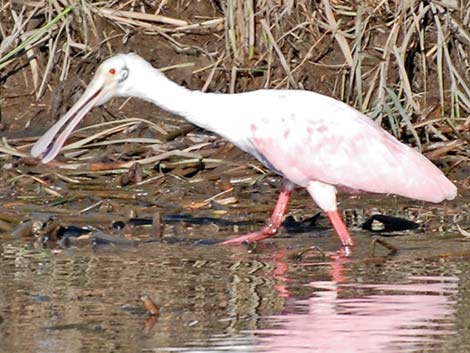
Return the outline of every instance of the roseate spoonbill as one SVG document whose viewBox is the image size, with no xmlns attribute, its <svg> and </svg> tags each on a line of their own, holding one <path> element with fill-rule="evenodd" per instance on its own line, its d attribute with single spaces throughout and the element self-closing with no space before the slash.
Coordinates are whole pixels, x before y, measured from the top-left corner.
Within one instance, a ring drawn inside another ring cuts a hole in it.
<svg viewBox="0 0 470 353">
<path fill-rule="evenodd" d="M 115 96 L 141 98 L 183 117 L 198 126 L 216 132 L 243 150 L 253 155 L 267 167 L 283 177 L 280 195 L 268 224 L 259 231 L 228 240 L 224 244 L 258 241 L 272 236 L 278 232 L 292 192 L 296 185 L 306 188 L 315 202 L 328 216 L 343 246 L 353 246 L 353 241 L 337 209 L 336 189 L 357 190 L 375 193 L 390 193 L 435 203 L 456 197 L 457 189 L 440 170 L 421 154 L 400 142 L 366 116 L 344 103 L 311 91 L 299 90 L 263 90 L 234 94 L 205 93 L 198 91 L 192 91 L 176 84 L 138 55 L 131 53 L 117 55 L 108 59 L 101 64 L 83 95 L 71 109 L 36 142 L 31 151 L 33 157 L 41 157 L 44 164 L 52 160 L 58 153 L 68 136 L 83 117 L 92 107 L 103 104 Z"/>
</svg>

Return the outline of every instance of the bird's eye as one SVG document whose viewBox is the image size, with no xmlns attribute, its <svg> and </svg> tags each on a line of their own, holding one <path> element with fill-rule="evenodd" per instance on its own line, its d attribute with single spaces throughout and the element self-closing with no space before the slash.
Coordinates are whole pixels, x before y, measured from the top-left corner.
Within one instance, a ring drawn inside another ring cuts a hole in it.
<svg viewBox="0 0 470 353">
<path fill-rule="evenodd" d="M 111 68 L 110 70 L 109 68 L 109 74 L 114 75 L 116 74 L 116 69 L 115 68 Z"/>
</svg>

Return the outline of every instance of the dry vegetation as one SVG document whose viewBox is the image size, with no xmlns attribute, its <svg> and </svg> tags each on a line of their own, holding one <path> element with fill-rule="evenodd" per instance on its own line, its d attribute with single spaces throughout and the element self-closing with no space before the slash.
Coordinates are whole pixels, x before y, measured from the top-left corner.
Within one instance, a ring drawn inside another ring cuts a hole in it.
<svg viewBox="0 0 470 353">
<path fill-rule="evenodd" d="M 152 234 L 160 234 L 160 215 L 198 210 L 218 219 L 232 208 L 249 214 L 251 219 L 258 213 L 267 213 L 277 178 L 266 178 L 266 172 L 249 157 L 209 133 L 196 129 L 144 102 L 116 100 L 90 112 L 82 125 L 72 136 L 56 161 L 43 165 L 28 157 L 31 145 L 46 128 L 70 107 L 80 94 L 99 62 L 117 52 L 136 52 L 164 71 L 174 80 L 193 89 L 224 92 L 238 92 L 261 88 L 294 88 L 314 90 L 349 103 L 370 116 L 402 140 L 419 148 L 455 180 L 463 195 L 470 185 L 470 69 L 470 9 L 464 1 L 452 0 L 427 1 L 395 0 L 342 1 L 338 0 L 184 0 L 74 1 L 68 0 L 0 1 L 0 201 L 0 231 L 41 239 L 54 239 L 60 229 L 67 225 L 94 224 L 110 233 L 110 222 L 145 215 L 152 220 Z M 469 212 L 446 209 L 456 220 Z M 45 214 L 48 219 L 36 219 L 32 213 Z M 262 179 L 255 191 L 249 185 Z M 304 210 L 304 205 L 294 205 L 293 209 Z"/>
<path fill-rule="evenodd" d="M 23 91 L 34 92 L 23 102 L 36 101 L 49 105 L 48 113 L 53 117 L 61 112 L 60 105 L 70 98 L 60 90 L 73 91 L 77 86 L 65 84 L 78 75 L 88 76 L 98 62 L 118 51 L 136 51 L 158 66 L 163 66 L 178 80 L 194 88 L 212 91 L 235 92 L 260 88 L 298 88 L 315 90 L 347 102 L 375 119 L 401 139 L 420 147 L 432 158 L 451 155 L 452 164 L 468 164 L 470 119 L 470 10 L 465 1 L 447 0 L 438 1 L 372 0 L 357 2 L 330 0 L 309 1 L 279 0 L 179 0 L 83 1 L 52 0 L 48 1 L 2 1 L 0 7 L 0 85 L 15 79 L 24 83 Z M 31 140 L 16 139 L 12 148 L 4 139 L 0 152 L 8 156 L 25 156 Z M 11 118 L 4 114 L 1 122 L 5 137 L 11 132 Z M 96 136 L 95 142 L 107 138 L 124 129 L 114 128 Z M 16 129 L 24 130 L 34 119 L 30 115 L 23 126 L 16 120 Z M 68 148 L 83 148 L 94 139 L 89 138 Z M 0 105 L 8 106 L 9 91 L 0 101 Z"/>
</svg>

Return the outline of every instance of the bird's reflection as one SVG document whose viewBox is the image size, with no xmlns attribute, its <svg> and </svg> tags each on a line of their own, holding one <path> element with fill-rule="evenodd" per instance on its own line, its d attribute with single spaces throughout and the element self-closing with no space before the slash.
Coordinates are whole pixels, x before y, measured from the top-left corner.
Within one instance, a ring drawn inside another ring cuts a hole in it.
<svg viewBox="0 0 470 353">
<path fill-rule="evenodd" d="M 350 260 L 346 257 L 336 255 L 329 258 L 329 272 L 330 280 L 309 282 L 307 286 L 315 290 L 309 299 L 294 299 L 289 288 L 288 269 L 285 250 L 280 250 L 275 257 L 276 267 L 273 274 L 280 284 L 275 287 L 280 296 L 284 297 L 289 308 L 284 314 L 269 316 L 266 321 L 267 327 L 256 332 L 258 351 L 275 352 L 400 352 L 412 351 L 436 343 L 446 335 L 455 333 L 454 320 L 455 307 L 453 297 L 458 288 L 458 278 L 453 276 L 407 276 L 399 283 L 356 283 L 345 275 L 345 267 Z"/>
</svg>

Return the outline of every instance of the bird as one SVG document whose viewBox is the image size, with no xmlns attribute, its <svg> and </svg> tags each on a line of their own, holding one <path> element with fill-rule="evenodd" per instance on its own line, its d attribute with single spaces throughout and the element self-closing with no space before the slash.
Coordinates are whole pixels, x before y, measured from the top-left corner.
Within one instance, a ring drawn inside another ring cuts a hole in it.
<svg viewBox="0 0 470 353">
<path fill-rule="evenodd" d="M 114 97 L 135 97 L 151 102 L 163 109 L 184 118 L 195 125 L 218 134 L 244 151 L 252 155 L 268 168 L 282 177 L 280 193 L 272 215 L 265 226 L 260 230 L 226 240 L 221 244 L 236 244 L 257 242 L 277 234 L 282 224 L 292 193 L 297 186 L 305 188 L 319 208 L 325 212 L 341 243 L 342 248 L 354 247 L 354 242 L 337 206 L 337 190 L 398 195 L 413 199 L 437 203 L 457 197 L 457 188 L 434 164 L 418 151 L 402 143 L 373 120 L 349 105 L 331 97 L 307 90 L 265 89 L 230 94 L 191 90 L 172 81 L 137 53 L 120 53 L 107 59 L 98 67 L 94 76 L 82 95 L 69 111 L 38 139 L 31 149 L 31 155 L 46 164 L 55 158 L 68 137 L 79 122 L 94 106 L 102 105 Z"/>
</svg>

